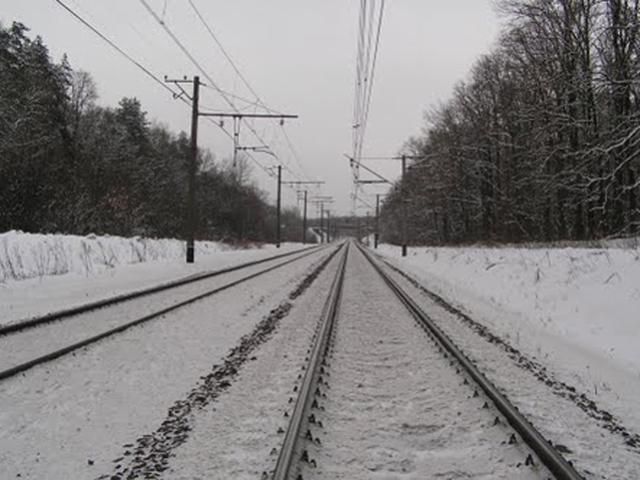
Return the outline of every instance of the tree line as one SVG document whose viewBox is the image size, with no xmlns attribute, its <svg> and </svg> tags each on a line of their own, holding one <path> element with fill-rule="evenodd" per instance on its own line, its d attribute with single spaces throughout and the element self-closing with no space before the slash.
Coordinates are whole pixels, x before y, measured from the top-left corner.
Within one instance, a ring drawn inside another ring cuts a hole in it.
<svg viewBox="0 0 640 480">
<path fill-rule="evenodd" d="M 406 142 L 404 152 L 422 157 L 412 163 L 404 179 L 393 187 L 382 209 L 383 232 L 387 240 L 399 242 L 401 200 L 408 202 L 408 234 L 411 244 L 578 240 L 638 234 L 640 222 L 639 200 L 640 86 L 639 0 L 503 0 L 496 4 L 506 23 L 496 47 L 476 62 L 467 80 L 458 84 L 450 100 L 427 113 L 423 134 Z"/>
<path fill-rule="evenodd" d="M 47 48 L 40 37 L 31 39 L 25 26 L 15 21 L 10 27 L 0 26 L 0 231 L 15 229 L 31 232 L 93 233 L 132 236 L 180 237 L 184 234 L 189 140 L 185 133 L 175 134 L 163 125 L 149 121 L 139 101 L 134 98 L 123 98 L 115 108 L 98 106 L 96 85 L 88 73 L 72 69 L 65 55 L 59 64 L 52 61 Z M 198 227 L 197 238 L 231 241 L 272 241 L 275 237 L 275 209 L 267 204 L 265 195 L 250 181 L 246 159 L 240 159 L 243 169 L 234 168 L 229 162 L 216 162 L 211 151 L 200 149 L 198 156 L 197 191 Z M 297 226 L 300 222 L 297 210 L 284 210 L 284 239 L 300 239 Z"/>
</svg>

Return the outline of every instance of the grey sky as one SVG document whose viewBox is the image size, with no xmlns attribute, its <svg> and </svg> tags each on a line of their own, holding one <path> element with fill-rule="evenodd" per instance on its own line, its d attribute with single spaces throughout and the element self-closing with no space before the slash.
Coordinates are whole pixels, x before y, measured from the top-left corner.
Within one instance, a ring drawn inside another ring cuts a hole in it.
<svg viewBox="0 0 640 480">
<path fill-rule="evenodd" d="M 301 115 L 299 119 L 288 122 L 287 128 L 308 177 L 328 181 L 322 193 L 335 196 L 338 213 L 350 211 L 351 173 L 343 153 L 350 153 L 358 12 L 357 0 L 193 0 L 258 95 L 274 110 Z M 395 154 L 409 136 L 417 134 L 423 125 L 423 111 L 448 98 L 455 83 L 465 77 L 477 56 L 489 51 L 498 34 L 499 25 L 490 0 L 387 0 L 364 154 L 380 155 Z M 66 52 L 73 67 L 91 72 L 98 86 L 101 104 L 114 106 L 122 96 L 138 96 L 151 118 L 166 124 L 173 130 L 189 130 L 190 110 L 145 76 L 51 0 L 0 0 L 0 19 L 5 25 L 15 20 L 23 22 L 48 45 L 54 59 Z M 190 76 L 199 73 L 137 0 L 66 0 L 70 6 L 158 76 Z M 250 96 L 192 11 L 187 0 L 147 0 L 151 7 L 160 15 L 222 89 L 244 97 Z M 255 123 L 257 130 L 291 168 L 303 176 L 274 121 Z M 213 150 L 218 159 L 231 156 L 231 141 L 206 121 L 201 121 L 200 144 Z M 228 109 L 213 90 L 203 90 L 202 105 L 217 110 Z M 274 185 L 257 167 L 253 170 L 259 184 L 273 199 Z M 391 162 L 369 164 L 391 177 L 397 177 L 400 166 Z M 245 128 L 241 133 L 242 144 L 258 143 Z M 295 205 L 295 192 L 285 189 L 285 205 Z M 268 166 L 273 162 L 267 155 L 255 156 Z"/>
</svg>

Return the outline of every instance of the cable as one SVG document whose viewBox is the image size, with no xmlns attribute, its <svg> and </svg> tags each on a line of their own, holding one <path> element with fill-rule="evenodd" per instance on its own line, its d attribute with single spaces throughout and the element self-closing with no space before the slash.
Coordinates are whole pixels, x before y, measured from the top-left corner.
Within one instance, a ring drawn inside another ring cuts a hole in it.
<svg viewBox="0 0 640 480">
<path fill-rule="evenodd" d="M 381 0 L 377 20 L 377 28 L 375 28 L 375 40 L 372 44 L 376 4 L 375 0 L 368 4 L 366 0 L 361 0 L 360 7 L 359 26 L 356 61 L 356 84 L 354 100 L 353 141 L 352 171 L 354 183 L 353 200 L 353 208 L 355 212 L 356 202 L 360 199 L 359 195 L 362 190 L 361 186 L 358 182 L 359 178 L 359 169 L 369 115 L 382 27 L 384 15 L 385 0 Z"/>
<path fill-rule="evenodd" d="M 163 81 L 143 65 L 128 54 L 121 48 L 95 27 L 73 10 L 61 0 L 55 0 L 59 5 L 104 41 L 121 55 L 143 72 L 156 83 L 171 93 L 173 97 L 180 100 L 191 107 L 191 103 L 171 88 Z M 246 155 L 272 178 L 274 175 L 250 154 Z M 232 138 L 232 134 L 211 119 L 208 119 L 219 128 L 230 138 Z"/>
<path fill-rule="evenodd" d="M 368 121 L 369 111 L 371 101 L 371 97 L 373 89 L 374 80 L 375 76 L 375 70 L 377 59 L 379 47 L 381 30 L 383 18 L 384 10 L 385 0 L 381 0 L 380 12 L 379 14 L 378 27 L 376 37 L 373 59 L 369 84 L 369 89 L 367 98 L 366 103 L 366 107 L 364 119 L 364 125 L 362 135 L 362 142 L 364 139 L 365 132 Z"/>
<path fill-rule="evenodd" d="M 145 67 L 139 62 L 129 55 L 111 40 L 103 34 L 96 28 L 60 0 L 55 0 L 57 3 L 79 21 L 92 31 L 135 66 L 142 71 L 150 78 L 175 96 L 176 92 L 172 89 L 164 82 Z"/>
<path fill-rule="evenodd" d="M 268 107 L 259 96 L 249 83 L 245 76 L 241 72 L 223 46 L 192 0 L 188 0 L 190 5 L 205 28 L 213 40 L 227 60 L 247 88 L 253 95 L 257 101 L 256 103 L 266 110 L 273 113 L 282 113 Z"/>
<path fill-rule="evenodd" d="M 209 35 L 220 50 L 235 72 L 247 88 L 257 100 L 250 105 L 257 105 L 272 113 L 282 113 L 268 107 L 264 101 L 260 97 L 244 75 L 242 73 L 217 37 L 208 23 L 200 11 L 195 4 L 193 0 L 188 0 L 189 4 L 198 18 L 209 34 Z M 303 167 L 298 154 L 285 128 L 281 125 L 281 130 L 285 138 L 285 142 L 302 173 L 305 177 L 310 178 Z M 249 104 L 246 108 L 250 108 Z"/>
<path fill-rule="evenodd" d="M 239 111 L 235 104 L 230 100 L 226 94 L 217 84 L 210 75 L 206 72 L 202 66 L 193 56 L 172 31 L 163 19 L 159 17 L 153 9 L 149 5 L 146 0 L 139 0 L 148 12 L 157 22 L 202 74 L 210 83 L 213 88 L 218 92 L 229 106 L 237 113 L 239 113 Z M 258 140 L 260 142 L 264 145 L 266 143 L 251 124 L 244 119 L 243 122 Z M 287 165 L 274 153 L 274 157 L 283 167 L 295 176 L 295 175 Z"/>
</svg>

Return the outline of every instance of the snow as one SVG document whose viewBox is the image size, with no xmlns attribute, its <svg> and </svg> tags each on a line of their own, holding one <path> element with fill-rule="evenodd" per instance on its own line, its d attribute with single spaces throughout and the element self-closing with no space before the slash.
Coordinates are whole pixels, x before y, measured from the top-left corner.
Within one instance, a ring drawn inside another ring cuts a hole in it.
<svg viewBox="0 0 640 480">
<path fill-rule="evenodd" d="M 637 345 L 640 334 L 640 251 L 636 248 L 547 248 L 410 248 L 408 257 L 402 258 L 398 247 L 382 245 L 379 250 L 384 257 L 419 280 L 421 284 L 442 297 L 524 353 L 549 369 L 555 377 L 589 396 L 602 408 L 611 412 L 634 433 L 640 432 L 640 412 L 637 407 L 637 400 L 640 396 L 640 350 Z"/>
<path fill-rule="evenodd" d="M 184 242 L 178 240 L 111 237 L 83 237 L 68 235 L 52 235 L 30 234 L 12 231 L 0 235 L 0 325 L 10 323 L 148 287 L 186 276 L 230 266 L 301 248 L 302 244 L 286 243 L 279 250 L 272 245 L 243 250 L 231 250 L 228 245 L 212 242 L 196 242 L 195 264 L 186 264 L 184 260 Z M 15 275 L 6 275 L 10 271 L 15 271 Z"/>
<path fill-rule="evenodd" d="M 621 478 L 632 479 L 640 478 L 640 451 L 626 444 L 630 437 L 625 437 L 620 422 L 608 415 L 591 402 L 591 393 L 585 397 L 581 391 L 572 391 L 569 386 L 557 382 L 552 368 L 533 363 L 520 353 L 504 348 L 496 341 L 489 342 L 457 314 L 450 311 L 395 272 L 388 269 L 392 276 L 420 306 L 438 326 L 475 364 L 543 435 L 556 446 L 561 445 L 565 458 L 572 462 L 585 479 Z M 635 399 L 630 399 L 629 405 L 636 405 Z"/>
<path fill-rule="evenodd" d="M 292 390 L 299 372 L 332 281 L 337 269 L 337 260 L 335 258 L 311 286 L 307 293 L 297 299 L 289 313 L 281 322 L 275 335 L 255 352 L 255 360 L 244 365 L 239 376 L 221 397 L 193 417 L 193 429 L 187 442 L 176 451 L 176 455 L 170 462 L 164 478 L 175 480 L 183 480 L 199 478 L 246 480 L 260 479 L 263 471 L 270 471 L 277 457 L 271 450 L 280 446 L 283 435 L 276 433 L 279 427 L 286 429 L 288 419 L 284 416 L 284 412 L 291 409 L 288 399 L 294 394 Z"/>
<path fill-rule="evenodd" d="M 183 398 L 198 383 L 201 376 L 210 372 L 212 364 L 218 363 L 243 335 L 247 334 L 265 314 L 278 305 L 284 296 L 309 270 L 311 266 L 327 254 L 325 250 L 263 276 L 105 340 L 57 360 L 0 383 L 0 469 L 7 478 L 46 478 L 50 479 L 95 478 L 114 469 L 114 460 L 123 455 L 126 446 L 142 435 L 155 430 L 165 418 L 169 407 L 178 399 Z"/>
<path fill-rule="evenodd" d="M 313 434 L 320 436 L 320 446 L 306 445 L 318 467 L 303 471 L 303 478 L 391 479 L 456 478 L 508 479 L 547 478 L 545 469 L 523 467 L 528 450 L 520 445 L 506 445 L 511 430 L 503 424 L 494 426 L 495 409 L 482 409 L 485 399 L 473 397 L 474 386 L 464 384 L 461 377 L 416 324 L 414 319 L 359 252 L 351 248 L 337 328 L 336 341 L 329 362 L 329 388 L 324 390 L 327 398 L 320 401 L 325 410 L 315 413 L 323 423 L 323 429 L 314 428 Z"/>
<path fill-rule="evenodd" d="M 401 258 L 397 247 L 382 245 L 379 252 L 393 259 L 401 266 L 426 281 L 428 287 L 484 316 L 491 326 L 510 336 L 516 336 L 518 332 L 535 331 L 546 333 L 587 351 L 600 360 L 640 376 L 640 351 L 638 347 L 640 300 L 640 249 L 566 248 L 555 249 L 501 248 L 411 248 L 408 257 Z M 490 315 L 496 311 L 500 312 L 499 316 Z"/>
<path fill-rule="evenodd" d="M 273 260 L 192 283 L 173 288 L 170 292 L 162 291 L 108 307 L 76 315 L 61 321 L 50 322 L 35 328 L 0 337 L 0 370 L 8 369 L 42 355 L 62 348 L 116 327 L 206 293 L 263 270 L 297 257 Z"/>
<path fill-rule="evenodd" d="M 90 277 L 123 265 L 183 258 L 185 250 L 185 242 L 180 240 L 135 237 L 129 238 L 114 236 L 43 234 L 26 233 L 19 231 L 0 232 L 0 283 L 58 275 L 74 274 Z M 196 255 L 206 255 L 232 249 L 229 245 L 218 242 L 200 242 L 196 242 Z"/>
</svg>

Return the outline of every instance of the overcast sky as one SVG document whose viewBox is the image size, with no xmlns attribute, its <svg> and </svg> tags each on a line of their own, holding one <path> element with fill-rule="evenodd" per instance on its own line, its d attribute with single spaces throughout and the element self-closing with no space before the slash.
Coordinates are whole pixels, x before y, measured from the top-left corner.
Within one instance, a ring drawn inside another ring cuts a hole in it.
<svg viewBox="0 0 640 480">
<path fill-rule="evenodd" d="M 300 115 L 285 126 L 298 153 L 302 168 L 296 163 L 276 121 L 262 120 L 255 122 L 256 129 L 298 177 L 327 181 L 321 193 L 335 196 L 337 213 L 350 212 L 351 173 L 344 152 L 350 154 L 359 2 L 352 0 L 192 0 L 216 35 L 262 100 L 274 110 Z M 499 33 L 499 22 L 490 0 L 387 0 L 364 153 L 368 155 L 395 155 L 409 136 L 418 134 L 424 125 L 424 111 L 449 97 L 456 82 L 465 78 L 476 58 L 490 50 Z M 72 67 L 90 72 L 97 84 L 101 104 L 115 106 L 122 96 L 139 98 L 150 119 L 164 123 L 174 131 L 189 130 L 190 114 L 187 106 L 172 99 L 170 94 L 152 81 L 59 6 L 54 0 L 0 0 L 0 20 L 5 26 L 16 19 L 29 27 L 33 35 L 41 35 L 56 61 L 66 52 Z M 138 0 L 64 0 L 68 5 L 158 76 L 191 76 L 199 73 Z M 155 10 L 222 89 L 243 97 L 252 96 L 234 73 L 186 0 L 148 0 L 149 5 Z M 200 145 L 210 148 L 219 159 L 231 156 L 232 142 L 213 125 L 201 120 Z M 202 89 L 202 109 L 229 110 L 214 90 Z M 397 162 L 373 162 L 368 165 L 395 179 L 400 171 Z M 256 167 L 253 176 L 274 201 L 275 184 Z M 245 128 L 241 133 L 241 144 L 256 146 L 257 142 Z M 285 205 L 296 205 L 295 192 L 285 189 Z M 266 165 L 274 164 L 269 156 L 257 154 L 256 159 Z"/>
</svg>

